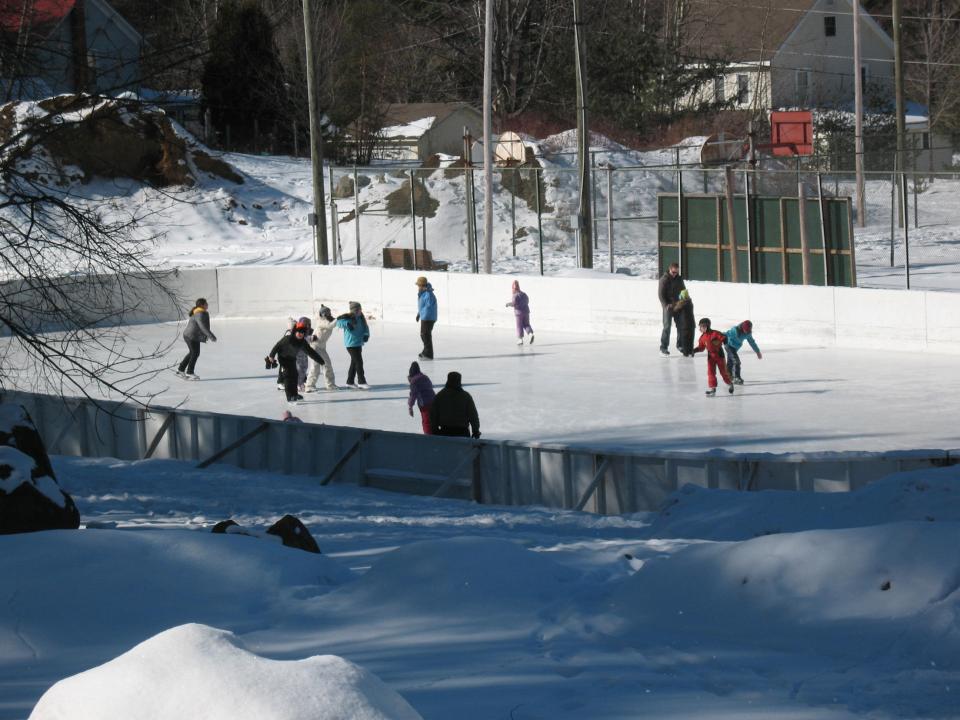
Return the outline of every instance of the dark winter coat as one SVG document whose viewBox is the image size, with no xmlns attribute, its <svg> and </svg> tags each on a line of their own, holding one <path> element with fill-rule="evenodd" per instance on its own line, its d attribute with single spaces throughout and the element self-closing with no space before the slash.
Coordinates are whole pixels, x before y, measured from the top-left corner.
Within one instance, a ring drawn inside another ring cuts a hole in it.
<svg viewBox="0 0 960 720">
<path fill-rule="evenodd" d="M 468 392 L 462 389 L 459 373 L 450 373 L 447 383 L 443 389 L 437 393 L 430 411 L 430 421 L 433 434 L 444 435 L 452 434 L 466 436 L 471 435 L 477 439 L 480 435 L 478 413 L 472 397 Z"/>
<path fill-rule="evenodd" d="M 408 407 L 411 408 L 416 404 L 421 408 L 430 408 L 436 396 L 432 382 L 429 377 L 421 373 L 409 377 L 410 387 L 410 391 L 408 399 Z"/>
<path fill-rule="evenodd" d="M 216 337 L 210 329 L 209 312 L 201 307 L 194 307 L 191 311 L 190 317 L 187 325 L 183 333 L 184 340 L 205 342 L 209 339 L 210 340 L 216 341 Z"/>
<path fill-rule="evenodd" d="M 679 274 L 675 277 L 671 276 L 669 272 L 660 277 L 658 288 L 658 296 L 662 307 L 666 308 L 679 300 L 679 295 L 681 290 L 685 289 L 685 284 L 682 278 Z"/>
<path fill-rule="evenodd" d="M 277 358 L 282 365 L 296 365 L 298 352 L 304 352 L 309 357 L 321 365 L 325 364 L 323 358 L 311 347 L 305 338 L 297 338 L 296 335 L 284 335 L 275 345 L 269 354 L 269 358 Z"/>
</svg>

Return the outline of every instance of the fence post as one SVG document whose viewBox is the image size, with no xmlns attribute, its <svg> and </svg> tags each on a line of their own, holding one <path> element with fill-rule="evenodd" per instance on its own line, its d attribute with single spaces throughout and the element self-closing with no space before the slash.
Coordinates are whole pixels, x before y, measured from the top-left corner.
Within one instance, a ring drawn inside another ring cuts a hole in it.
<svg viewBox="0 0 960 720">
<path fill-rule="evenodd" d="M 906 172 L 904 172 L 901 179 L 903 192 L 902 195 L 903 206 L 906 210 L 903 225 L 904 235 L 905 269 L 906 289 L 910 290 L 910 270 L 909 247 L 909 201 Z"/>
<path fill-rule="evenodd" d="M 591 178 L 590 181 L 591 199 L 592 211 L 594 249 L 599 249 L 597 216 L 596 201 L 596 184 L 595 161 L 595 153 L 590 151 Z"/>
<path fill-rule="evenodd" d="M 467 247 L 468 259 L 472 271 L 474 254 L 473 242 L 475 218 L 475 209 L 473 206 L 474 199 L 472 186 L 473 174 L 468 162 L 467 166 L 464 168 L 466 219 L 466 239 L 465 243 Z"/>
<path fill-rule="evenodd" d="M 413 262 L 414 270 L 419 270 L 418 266 L 416 253 L 417 247 L 417 239 L 414 192 L 414 172 L 411 168 L 409 172 L 410 202 L 411 224 L 413 236 Z"/>
<path fill-rule="evenodd" d="M 607 218 L 609 269 L 611 274 L 615 272 L 614 265 L 614 241 L 613 208 L 612 175 L 613 168 L 608 163 L 607 170 Z"/>
<path fill-rule="evenodd" d="M 542 222 L 541 199 L 541 172 L 542 168 L 535 168 L 536 198 L 536 206 L 538 229 L 539 265 L 540 276 L 544 276 L 543 245 Z"/>
<path fill-rule="evenodd" d="M 820 216 L 820 227 L 823 251 L 824 267 L 824 286 L 831 286 L 830 265 L 827 239 L 828 235 L 827 231 L 828 223 L 825 211 L 825 207 L 822 184 L 822 174 L 817 172 L 818 197 Z"/>
<path fill-rule="evenodd" d="M 739 282 L 739 277 L 735 226 L 734 211 L 734 178 L 732 169 L 728 164 L 725 168 L 725 200 L 727 215 L 727 229 L 730 248 L 731 274 L 730 281 L 734 283 Z M 722 270 L 722 263 L 719 269 Z"/>
<path fill-rule="evenodd" d="M 685 270 L 684 266 L 683 241 L 683 181 L 682 172 L 678 162 L 677 169 L 677 182 L 678 180 L 677 195 L 678 209 L 677 214 L 678 246 L 678 261 L 681 277 Z"/>
<path fill-rule="evenodd" d="M 355 219 L 356 251 L 356 263 L 359 267 L 361 263 L 360 236 L 360 213 L 359 192 L 358 173 L 356 163 L 354 163 L 354 179 Z"/>
<path fill-rule="evenodd" d="M 895 207 L 897 203 L 896 199 L 897 177 L 897 160 L 895 155 L 894 170 L 891 176 L 891 193 L 890 238 L 890 267 L 893 268 L 895 263 Z"/>
<path fill-rule="evenodd" d="M 329 181 L 330 211 L 331 233 L 332 255 L 331 262 L 337 264 L 340 248 L 340 244 L 338 234 L 338 228 L 336 202 L 334 192 L 334 170 L 332 162 L 329 167 Z"/>
<path fill-rule="evenodd" d="M 801 179 L 798 183 L 799 232 L 800 232 L 801 255 L 802 267 L 802 281 L 805 286 L 809 285 L 811 277 L 809 238 L 805 212 L 807 203 L 805 185 Z"/>
<path fill-rule="evenodd" d="M 515 203 L 517 186 L 516 179 L 516 170 L 512 168 L 506 168 L 504 169 L 511 172 L 511 190 L 510 194 L 511 200 L 511 228 L 512 250 L 512 256 L 516 258 L 516 233 L 515 210 Z"/>
<path fill-rule="evenodd" d="M 747 240 L 747 283 L 753 283 L 753 237 L 751 225 L 751 221 L 750 202 L 751 198 L 750 191 L 750 175 L 748 170 L 744 168 L 744 190 L 745 220 Z"/>
<path fill-rule="evenodd" d="M 474 172 L 472 164 L 470 168 L 471 184 L 470 190 L 471 196 L 472 218 L 473 222 L 472 249 L 473 265 L 472 269 L 475 274 L 479 274 L 479 257 L 478 234 L 475 212 L 476 207 L 475 190 L 475 183 Z"/>
</svg>

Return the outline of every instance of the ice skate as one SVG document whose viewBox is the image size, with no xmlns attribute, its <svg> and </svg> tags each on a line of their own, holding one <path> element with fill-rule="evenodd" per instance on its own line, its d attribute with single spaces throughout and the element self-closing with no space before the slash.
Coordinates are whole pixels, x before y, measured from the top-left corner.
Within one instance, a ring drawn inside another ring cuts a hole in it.
<svg viewBox="0 0 960 720">
<path fill-rule="evenodd" d="M 733 394 L 734 392 L 734 384 L 732 383 L 728 385 L 728 392 L 729 394 Z"/>
<path fill-rule="evenodd" d="M 178 369 L 176 370 L 175 371 L 175 375 L 181 378 L 182 378 L 186 377 L 184 371 Z"/>
<path fill-rule="evenodd" d="M 534 334 L 532 333 L 530 333 L 529 338 L 529 344 L 531 344 L 531 346 L 534 342 Z"/>
<path fill-rule="evenodd" d="M 347 383 L 345 387 L 349 389 L 355 390 L 360 388 L 359 384 L 353 383 Z"/>
<path fill-rule="evenodd" d="M 317 392 L 317 388 L 314 386 L 308 386 L 303 389 L 303 392 L 308 393 L 313 393 Z"/>
<path fill-rule="evenodd" d="M 359 382 L 358 389 L 365 390 L 369 390 L 371 386 L 369 384 L 365 383 L 360 383 Z"/>
<path fill-rule="evenodd" d="M 195 381 L 200 379 L 198 375 L 191 373 L 188 372 L 183 374 L 183 377 L 188 380 Z"/>
<path fill-rule="evenodd" d="M 340 388 L 341 387 L 334 384 L 325 387 L 325 390 L 328 391 L 334 392 L 339 390 Z"/>
<path fill-rule="evenodd" d="M 709 397 L 712 397 L 716 395 L 716 388 L 710 388 L 705 391 L 705 395 Z"/>
<path fill-rule="evenodd" d="M 277 389 L 282 391 L 285 390 L 285 384 L 283 383 L 277 383 Z"/>
<path fill-rule="evenodd" d="M 670 355 L 669 351 L 665 349 L 661 349 L 659 354 L 663 357 L 669 357 Z"/>
<path fill-rule="evenodd" d="M 738 385 L 743 385 L 744 383 L 743 379 L 739 377 L 737 377 L 733 379 L 733 384 Z"/>
<path fill-rule="evenodd" d="M 523 344 L 523 339 L 521 338 L 519 338 L 516 343 L 518 346 L 522 346 Z"/>
</svg>

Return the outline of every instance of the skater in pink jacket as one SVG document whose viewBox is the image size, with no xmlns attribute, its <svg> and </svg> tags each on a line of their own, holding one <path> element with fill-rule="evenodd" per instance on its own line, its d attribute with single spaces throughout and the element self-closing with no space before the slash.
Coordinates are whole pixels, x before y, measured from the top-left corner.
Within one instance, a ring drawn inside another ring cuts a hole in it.
<svg viewBox="0 0 960 720">
<path fill-rule="evenodd" d="M 513 307 L 515 316 L 517 334 L 518 338 L 517 345 L 522 345 L 525 331 L 529 336 L 529 341 L 532 346 L 534 339 L 534 331 L 530 324 L 529 298 L 520 288 L 518 281 L 514 280 L 512 284 L 512 301 L 507 303 L 505 307 Z"/>
</svg>

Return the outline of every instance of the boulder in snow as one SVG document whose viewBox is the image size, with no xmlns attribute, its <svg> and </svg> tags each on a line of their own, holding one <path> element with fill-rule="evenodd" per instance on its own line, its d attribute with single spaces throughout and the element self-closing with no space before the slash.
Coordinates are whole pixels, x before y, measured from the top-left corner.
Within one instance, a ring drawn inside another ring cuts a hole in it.
<svg viewBox="0 0 960 720">
<path fill-rule="evenodd" d="M 80 523 L 79 513 L 71 497 L 60 489 L 41 438 L 29 415 L 23 406 L 16 404 L 0 404 L 0 534 L 6 534 L 54 529 L 77 529 Z"/>
<path fill-rule="evenodd" d="M 320 548 L 304 524 L 297 517 L 287 514 L 266 530 L 267 534 L 279 536 L 285 546 L 301 549 L 313 553 L 321 553 Z"/>
</svg>

